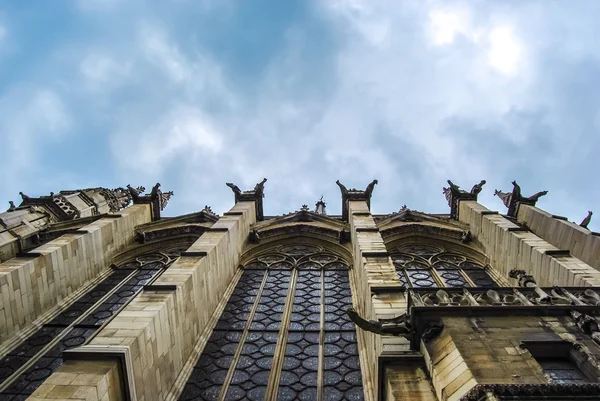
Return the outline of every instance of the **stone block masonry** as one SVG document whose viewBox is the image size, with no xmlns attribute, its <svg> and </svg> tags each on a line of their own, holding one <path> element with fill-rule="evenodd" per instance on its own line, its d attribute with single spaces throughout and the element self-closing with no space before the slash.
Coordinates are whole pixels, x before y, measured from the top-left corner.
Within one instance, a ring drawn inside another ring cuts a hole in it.
<svg viewBox="0 0 600 401">
<path fill-rule="evenodd" d="M 108 267 L 112 258 L 133 243 L 134 227 L 150 221 L 150 206 L 141 204 L 131 206 L 119 212 L 119 216 L 102 218 L 82 228 L 80 233 L 68 234 L 51 241 L 31 251 L 31 256 L 16 257 L 0 264 L 0 344 L 8 341 L 19 331 L 24 329 L 42 315 L 58 305 L 66 298 L 95 278 Z"/>
</svg>

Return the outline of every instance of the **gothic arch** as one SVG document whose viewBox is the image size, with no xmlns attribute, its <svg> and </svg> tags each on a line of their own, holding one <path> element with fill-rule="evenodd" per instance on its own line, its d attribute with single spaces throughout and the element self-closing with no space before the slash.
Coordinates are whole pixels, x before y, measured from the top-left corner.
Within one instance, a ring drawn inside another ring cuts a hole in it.
<svg viewBox="0 0 600 401">
<path fill-rule="evenodd" d="M 241 258 L 241 275 L 179 399 L 183 401 L 198 399 L 265 399 L 275 395 L 279 399 L 363 400 L 364 395 L 362 385 L 362 376 L 354 323 L 348 317 L 346 309 L 353 304 L 348 275 L 350 252 L 341 245 L 313 237 L 282 239 L 252 246 Z"/>
<path fill-rule="evenodd" d="M 412 235 L 407 232 L 386 243 L 387 248 L 398 275 L 403 285 L 408 288 L 483 287 L 496 287 L 506 285 L 506 281 L 495 272 L 488 263 L 489 259 L 481 251 L 471 244 L 465 244 L 454 238 L 445 237 L 441 235 L 420 235 L 421 231 L 415 230 Z"/>
</svg>

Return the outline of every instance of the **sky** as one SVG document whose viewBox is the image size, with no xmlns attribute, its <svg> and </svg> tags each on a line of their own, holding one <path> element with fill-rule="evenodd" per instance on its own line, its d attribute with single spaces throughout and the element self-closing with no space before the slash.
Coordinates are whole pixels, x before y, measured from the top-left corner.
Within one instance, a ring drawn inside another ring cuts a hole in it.
<svg viewBox="0 0 600 401">
<path fill-rule="evenodd" d="M 511 180 L 517 180 L 526 196 L 547 189 L 537 206 L 578 223 L 600 204 L 600 187 L 596 178 L 600 145 L 600 50 L 599 1 L 512 0 L 508 1 L 247 0 L 122 0 L 38 1 L 6 0 L 0 3 L 0 205 L 20 200 L 19 191 L 34 196 L 87 187 L 145 186 L 148 190 L 157 182 L 175 193 L 163 215 L 171 216 L 198 211 L 208 204 L 219 214 L 234 205 L 227 181 L 249 190 L 265 176 L 265 215 L 289 213 L 324 196 L 330 215 L 342 212 L 337 178 L 348 187 L 364 188 L 373 178 L 380 180 L 372 198 L 372 213 L 390 213 L 404 206 L 429 213 L 449 213 L 442 189 L 449 179 L 466 190 L 483 178 L 488 181 L 478 200 L 492 210 L 506 211 L 493 189 L 511 191 Z M 600 232 L 599 209 L 589 228 Z"/>
</svg>

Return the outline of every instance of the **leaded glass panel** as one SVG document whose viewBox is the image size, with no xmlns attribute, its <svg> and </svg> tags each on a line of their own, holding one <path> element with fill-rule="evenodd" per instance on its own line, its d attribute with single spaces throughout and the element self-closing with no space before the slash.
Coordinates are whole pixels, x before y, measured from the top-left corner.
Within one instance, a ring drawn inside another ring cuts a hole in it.
<svg viewBox="0 0 600 401">
<path fill-rule="evenodd" d="M 498 286 L 482 264 L 461 254 L 447 252 L 442 247 L 423 244 L 409 244 L 397 248 L 391 253 L 391 257 L 402 285 L 405 287 L 424 288 L 451 287 L 493 287 Z"/>
<path fill-rule="evenodd" d="M 207 400 L 249 399 L 262 401 L 266 394 L 276 394 L 278 400 L 315 400 L 320 393 L 325 400 L 361 400 L 363 396 L 362 383 L 354 325 L 345 312 L 352 303 L 347 264 L 337 256 L 312 245 L 282 246 L 247 263 L 244 271 L 213 332 L 239 333 L 233 342 L 221 337 L 218 352 L 212 345 L 205 348 L 179 400 L 190 400 L 195 395 Z M 219 371 L 217 376 L 227 378 L 217 382 L 195 371 L 202 368 L 210 372 Z M 217 363 L 225 352 L 236 357 L 227 359 L 227 372 L 223 373 Z"/>
</svg>

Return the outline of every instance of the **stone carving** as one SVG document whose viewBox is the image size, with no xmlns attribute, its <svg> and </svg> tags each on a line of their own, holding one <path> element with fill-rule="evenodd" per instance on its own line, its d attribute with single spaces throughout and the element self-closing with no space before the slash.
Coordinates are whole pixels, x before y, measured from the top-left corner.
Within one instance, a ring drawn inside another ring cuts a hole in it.
<svg viewBox="0 0 600 401">
<path fill-rule="evenodd" d="M 525 270 L 520 270 L 514 269 L 509 272 L 509 277 L 512 278 L 517 279 L 520 287 L 534 287 L 538 285 L 533 277 L 534 276 L 528 275 L 526 274 Z"/>
<path fill-rule="evenodd" d="M 481 180 L 480 183 L 474 185 L 471 190 L 470 193 L 471 195 L 476 196 L 482 191 L 483 187 L 486 183 L 486 180 Z"/>
<path fill-rule="evenodd" d="M 376 184 L 378 184 L 378 180 L 376 179 L 367 185 L 367 186 L 364 192 L 365 192 L 365 195 L 370 199 L 372 195 L 372 193 Z"/>
<path fill-rule="evenodd" d="M 585 333 L 591 336 L 591 337 L 596 343 L 600 345 L 600 326 L 595 318 L 589 315 L 583 314 L 577 311 L 573 310 L 569 312 L 578 327 Z"/>
<path fill-rule="evenodd" d="M 366 320 L 359 315 L 353 308 L 350 308 L 346 311 L 349 317 L 357 326 L 363 330 L 382 335 L 390 335 L 401 336 L 408 338 L 413 333 L 413 329 L 410 323 L 410 317 L 406 314 L 390 319 Z"/>
<path fill-rule="evenodd" d="M 348 201 L 365 201 L 367 204 L 367 206 L 370 210 L 370 202 L 375 185 L 378 184 L 378 180 L 374 179 L 371 183 L 369 183 L 364 191 L 359 189 L 353 188 L 349 190 L 337 179 L 336 182 L 340 189 L 342 197 L 342 218 L 344 221 L 348 221 Z"/>
<path fill-rule="evenodd" d="M 30 197 L 26 195 L 22 192 L 19 192 L 19 194 L 21 197 L 23 202 L 25 202 L 31 199 Z"/>
<path fill-rule="evenodd" d="M 326 208 L 326 204 L 323 199 L 323 196 L 321 196 L 321 197 L 315 204 L 315 211 L 313 211 L 317 214 L 325 216 L 327 215 Z"/>
<path fill-rule="evenodd" d="M 475 184 L 472 188 L 470 192 L 465 191 L 460 189 L 460 187 L 452 182 L 451 180 L 447 180 L 449 187 L 443 187 L 443 193 L 446 199 L 451 210 L 450 216 L 454 219 L 458 219 L 458 206 L 460 200 L 477 200 L 478 195 L 481 191 L 486 182 L 485 180 L 481 180 L 478 184 Z"/>
<path fill-rule="evenodd" d="M 307 212 L 311 211 L 310 210 L 307 204 L 303 204 L 301 207 L 300 211 Z"/>
<path fill-rule="evenodd" d="M 421 337 L 422 340 L 426 343 L 430 341 L 436 337 L 443 331 L 444 327 L 443 323 L 439 322 L 431 322 L 423 333 Z"/>
<path fill-rule="evenodd" d="M 512 181 L 513 188 L 512 193 L 507 193 L 496 189 L 494 194 L 500 198 L 504 204 L 508 209 L 507 215 L 511 217 L 516 217 L 517 212 L 519 204 L 525 204 L 535 206 L 540 197 L 545 196 L 549 191 L 540 191 L 529 197 L 523 197 L 521 194 L 521 189 L 516 181 Z"/>
<path fill-rule="evenodd" d="M 592 217 L 593 213 L 592 211 L 588 211 L 588 214 L 580 224 L 580 226 L 587 229 Z"/>
<path fill-rule="evenodd" d="M 461 242 L 462 243 L 468 243 L 472 241 L 473 239 L 472 233 L 468 230 L 467 230 L 462 233 Z"/>
<path fill-rule="evenodd" d="M 346 187 L 338 180 L 336 180 L 336 183 L 339 187 L 341 191 L 342 197 L 344 197 L 348 195 L 348 191 Z"/>
<path fill-rule="evenodd" d="M 262 181 L 256 184 L 253 190 L 246 191 L 242 191 L 239 187 L 232 183 L 226 183 L 227 186 L 231 188 L 234 193 L 234 198 L 236 204 L 241 201 L 251 201 L 255 202 L 256 215 L 258 221 L 262 221 L 264 219 L 262 198 L 264 198 L 264 186 L 267 180 L 268 179 L 264 177 Z"/>
<path fill-rule="evenodd" d="M 9 209 L 8 207 L 7 212 L 11 212 L 15 210 L 16 208 L 16 207 L 13 201 L 9 201 Z"/>
</svg>

